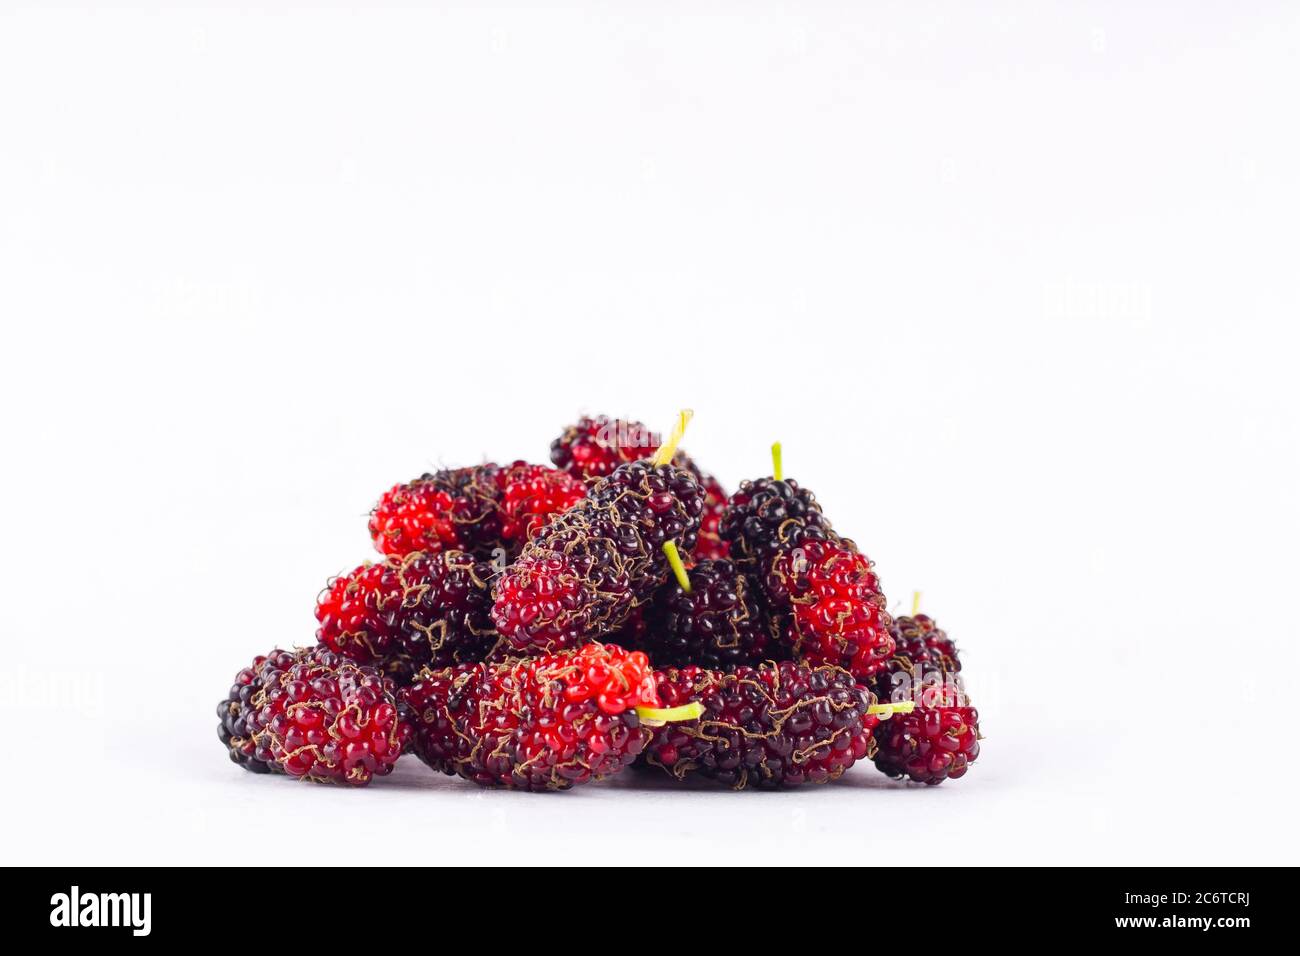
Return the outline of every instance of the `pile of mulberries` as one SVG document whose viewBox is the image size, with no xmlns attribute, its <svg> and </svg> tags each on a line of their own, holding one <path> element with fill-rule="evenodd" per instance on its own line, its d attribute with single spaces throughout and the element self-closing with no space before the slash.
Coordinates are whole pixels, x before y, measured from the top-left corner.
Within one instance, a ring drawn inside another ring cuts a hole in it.
<svg viewBox="0 0 1300 956">
<path fill-rule="evenodd" d="M 568 789 L 635 768 L 675 781 L 704 780 L 735 789 L 778 788 L 833 781 L 863 761 L 895 779 L 930 785 L 964 776 L 979 754 L 979 716 L 966 693 L 956 644 L 924 613 L 891 618 L 875 566 L 854 540 L 835 528 L 810 490 L 781 474 L 777 447 L 773 475 L 742 482 L 732 495 L 678 445 L 690 414 L 667 439 L 628 417 L 584 416 L 551 441 L 549 465 L 508 459 L 434 471 L 389 487 L 369 512 L 369 541 L 380 556 L 330 580 L 317 598 L 315 643 L 260 655 L 240 670 L 217 708 L 219 741 L 232 761 L 252 773 L 357 786 L 387 775 L 407 752 L 430 769 L 484 786 L 536 791 Z"/>
<path fill-rule="evenodd" d="M 388 775 L 410 741 L 412 727 L 397 699 L 393 682 L 374 667 L 361 665 L 320 645 L 291 652 L 276 649 L 239 673 L 224 711 L 220 734 L 233 760 L 253 772 L 276 772 L 308 780 L 365 785 L 375 776 Z"/>
</svg>

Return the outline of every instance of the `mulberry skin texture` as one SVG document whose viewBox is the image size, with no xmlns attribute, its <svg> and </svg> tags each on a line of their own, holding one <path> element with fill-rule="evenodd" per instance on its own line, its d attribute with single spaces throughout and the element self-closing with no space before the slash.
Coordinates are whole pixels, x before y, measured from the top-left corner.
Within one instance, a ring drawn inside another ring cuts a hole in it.
<svg viewBox="0 0 1300 956">
<path fill-rule="evenodd" d="M 722 516 L 727 506 L 728 496 L 719 482 L 713 476 L 702 473 L 700 479 L 705 492 L 705 508 L 693 557 L 700 561 L 727 558 L 729 553 L 729 544 L 721 538 L 720 531 Z"/>
<path fill-rule="evenodd" d="M 655 594 L 639 644 L 659 667 L 697 665 L 708 668 L 725 669 L 741 665 L 754 665 L 788 655 L 787 650 L 774 639 L 772 623 L 756 596 L 756 587 L 727 559 L 701 561 L 686 573 L 691 587 L 689 594 L 672 578 Z"/>
<path fill-rule="evenodd" d="M 566 472 L 545 466 L 528 464 L 522 461 L 513 463 L 503 474 L 501 507 L 503 538 L 513 546 L 517 543 L 521 547 L 527 539 L 546 525 L 552 517 L 570 509 L 586 496 L 586 484 Z"/>
</svg>

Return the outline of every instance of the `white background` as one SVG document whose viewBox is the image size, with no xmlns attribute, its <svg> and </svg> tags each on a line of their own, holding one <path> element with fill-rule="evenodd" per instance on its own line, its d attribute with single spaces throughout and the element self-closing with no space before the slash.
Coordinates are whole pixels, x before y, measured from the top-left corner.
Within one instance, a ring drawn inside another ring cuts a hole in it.
<svg viewBox="0 0 1300 956">
<path fill-rule="evenodd" d="M 677 3 L 253 9 L 89 9 L 3 2 L 0 18 L 0 269 L 3 580 L 4 859 L 24 863 L 247 863 L 250 847 L 293 847 L 292 862 L 779 862 L 1294 863 L 1297 475 L 1298 16 L 1290 4 L 855 4 Z M 409 761 L 367 790 L 330 789 L 241 773 L 216 741 L 215 703 L 254 653 L 314 639 L 313 600 L 326 579 L 370 556 L 364 516 L 382 489 L 437 465 L 523 457 L 545 461 L 550 439 L 581 411 L 629 414 L 662 429 L 682 405 L 698 412 L 684 446 L 729 484 L 768 472 L 767 444 L 783 439 L 788 472 L 816 490 L 833 522 L 873 556 L 896 608 L 913 591 L 960 643 L 987 740 L 968 777 L 933 789 L 892 783 L 865 764 L 830 786 L 774 794 L 676 788 L 630 775 L 553 797 L 480 790 Z"/>
</svg>

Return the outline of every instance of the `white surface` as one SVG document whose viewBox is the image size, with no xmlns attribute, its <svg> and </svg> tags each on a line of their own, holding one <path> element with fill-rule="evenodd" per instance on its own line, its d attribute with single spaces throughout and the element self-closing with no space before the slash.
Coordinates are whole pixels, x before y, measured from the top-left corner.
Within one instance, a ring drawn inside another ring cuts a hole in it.
<svg viewBox="0 0 1300 956">
<path fill-rule="evenodd" d="M 885 5 L 652 4 L 541 9 L 114 11 L 0 3 L 0 396 L 4 406 L 3 709 L 9 782 L 0 794 L 6 863 L 238 862 L 294 832 L 294 862 L 385 861 L 695 861 L 1296 863 L 1292 684 L 1268 676 L 1296 668 L 1298 142 L 1294 114 L 1300 23 L 1288 4 Z M 241 774 L 220 752 L 212 710 L 239 666 L 271 645 L 311 641 L 313 599 L 326 578 L 369 556 L 364 516 L 381 489 L 435 464 L 545 456 L 551 437 L 581 410 L 630 414 L 662 428 L 681 404 L 698 412 L 685 446 L 729 484 L 767 471 L 767 443 L 783 439 L 788 472 L 816 489 L 830 516 L 876 559 L 890 598 L 902 605 L 913 588 L 961 644 L 988 739 L 969 776 L 934 790 L 891 784 L 866 765 L 837 785 L 782 794 L 680 791 L 624 779 L 555 797 L 480 791 L 410 764 L 366 791 L 346 792 Z M 352 834 L 341 843 L 306 836 L 326 821 Z"/>
</svg>

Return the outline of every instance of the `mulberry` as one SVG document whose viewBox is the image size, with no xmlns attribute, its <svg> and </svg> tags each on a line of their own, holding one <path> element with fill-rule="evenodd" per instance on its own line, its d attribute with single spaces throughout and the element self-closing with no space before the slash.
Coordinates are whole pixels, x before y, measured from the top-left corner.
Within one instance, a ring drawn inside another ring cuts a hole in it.
<svg viewBox="0 0 1300 956">
<path fill-rule="evenodd" d="M 383 554 L 400 556 L 417 551 L 434 552 L 445 549 L 457 549 L 471 552 L 480 557 L 490 557 L 493 550 L 504 546 L 499 500 L 502 492 L 501 468 L 488 462 L 482 465 L 427 473 L 414 481 L 394 486 L 380 500 L 370 517 L 369 529 L 376 548 Z"/>
<path fill-rule="evenodd" d="M 695 773 L 738 789 L 749 787 L 780 787 L 838 779 L 852 764 L 873 754 L 872 730 L 880 721 L 869 713 L 873 698 L 845 671 L 836 667 L 784 662 L 723 673 L 695 666 L 657 672 L 659 697 L 667 708 L 698 700 L 705 710 L 697 720 L 668 724 L 654 730 L 643 761 L 681 780 Z"/>
<path fill-rule="evenodd" d="M 883 668 L 894 652 L 885 600 L 871 562 L 847 542 L 837 545 L 813 539 L 777 557 L 764 581 L 764 596 L 783 621 L 787 640 L 796 659 L 843 667 L 864 683 Z"/>
<path fill-rule="evenodd" d="M 659 448 L 658 436 L 640 422 L 601 415 L 593 417 L 583 417 L 574 425 L 569 426 L 551 444 L 551 461 L 559 468 L 579 479 L 588 482 L 607 477 L 623 464 L 652 457 Z"/>
<path fill-rule="evenodd" d="M 730 557 L 746 572 L 760 577 L 767 576 L 774 558 L 812 542 L 840 542 L 811 491 L 801 487 L 792 479 L 763 478 L 753 481 L 745 481 L 730 498 L 720 520 L 719 535 L 730 547 Z"/>
<path fill-rule="evenodd" d="M 360 665 L 321 646 L 288 653 L 277 651 L 264 660 L 255 682 L 260 685 L 249 698 L 244 722 L 254 759 L 292 776 L 315 781 L 365 785 L 375 776 L 389 773 L 409 741 L 412 729 L 394 695 L 394 684 L 373 667 Z"/>
<path fill-rule="evenodd" d="M 441 670 L 426 669 L 402 694 L 415 720 L 415 753 L 433 769 L 487 786 L 500 786 L 531 790 L 562 790 L 619 772 L 635 760 L 649 738 L 649 730 L 642 725 L 635 708 L 658 705 L 653 673 L 644 654 L 594 642 L 579 650 L 494 665 L 482 663 Z"/>
<path fill-rule="evenodd" d="M 876 731 L 875 767 L 888 775 L 933 785 L 963 776 L 979 754 L 979 715 L 966 694 L 958 672 L 961 667 L 954 642 L 925 614 L 898 618 L 891 628 L 896 646 L 895 654 L 872 682 L 877 696 L 885 702 L 913 701 L 915 708 L 911 713 L 894 715 Z"/>
</svg>

